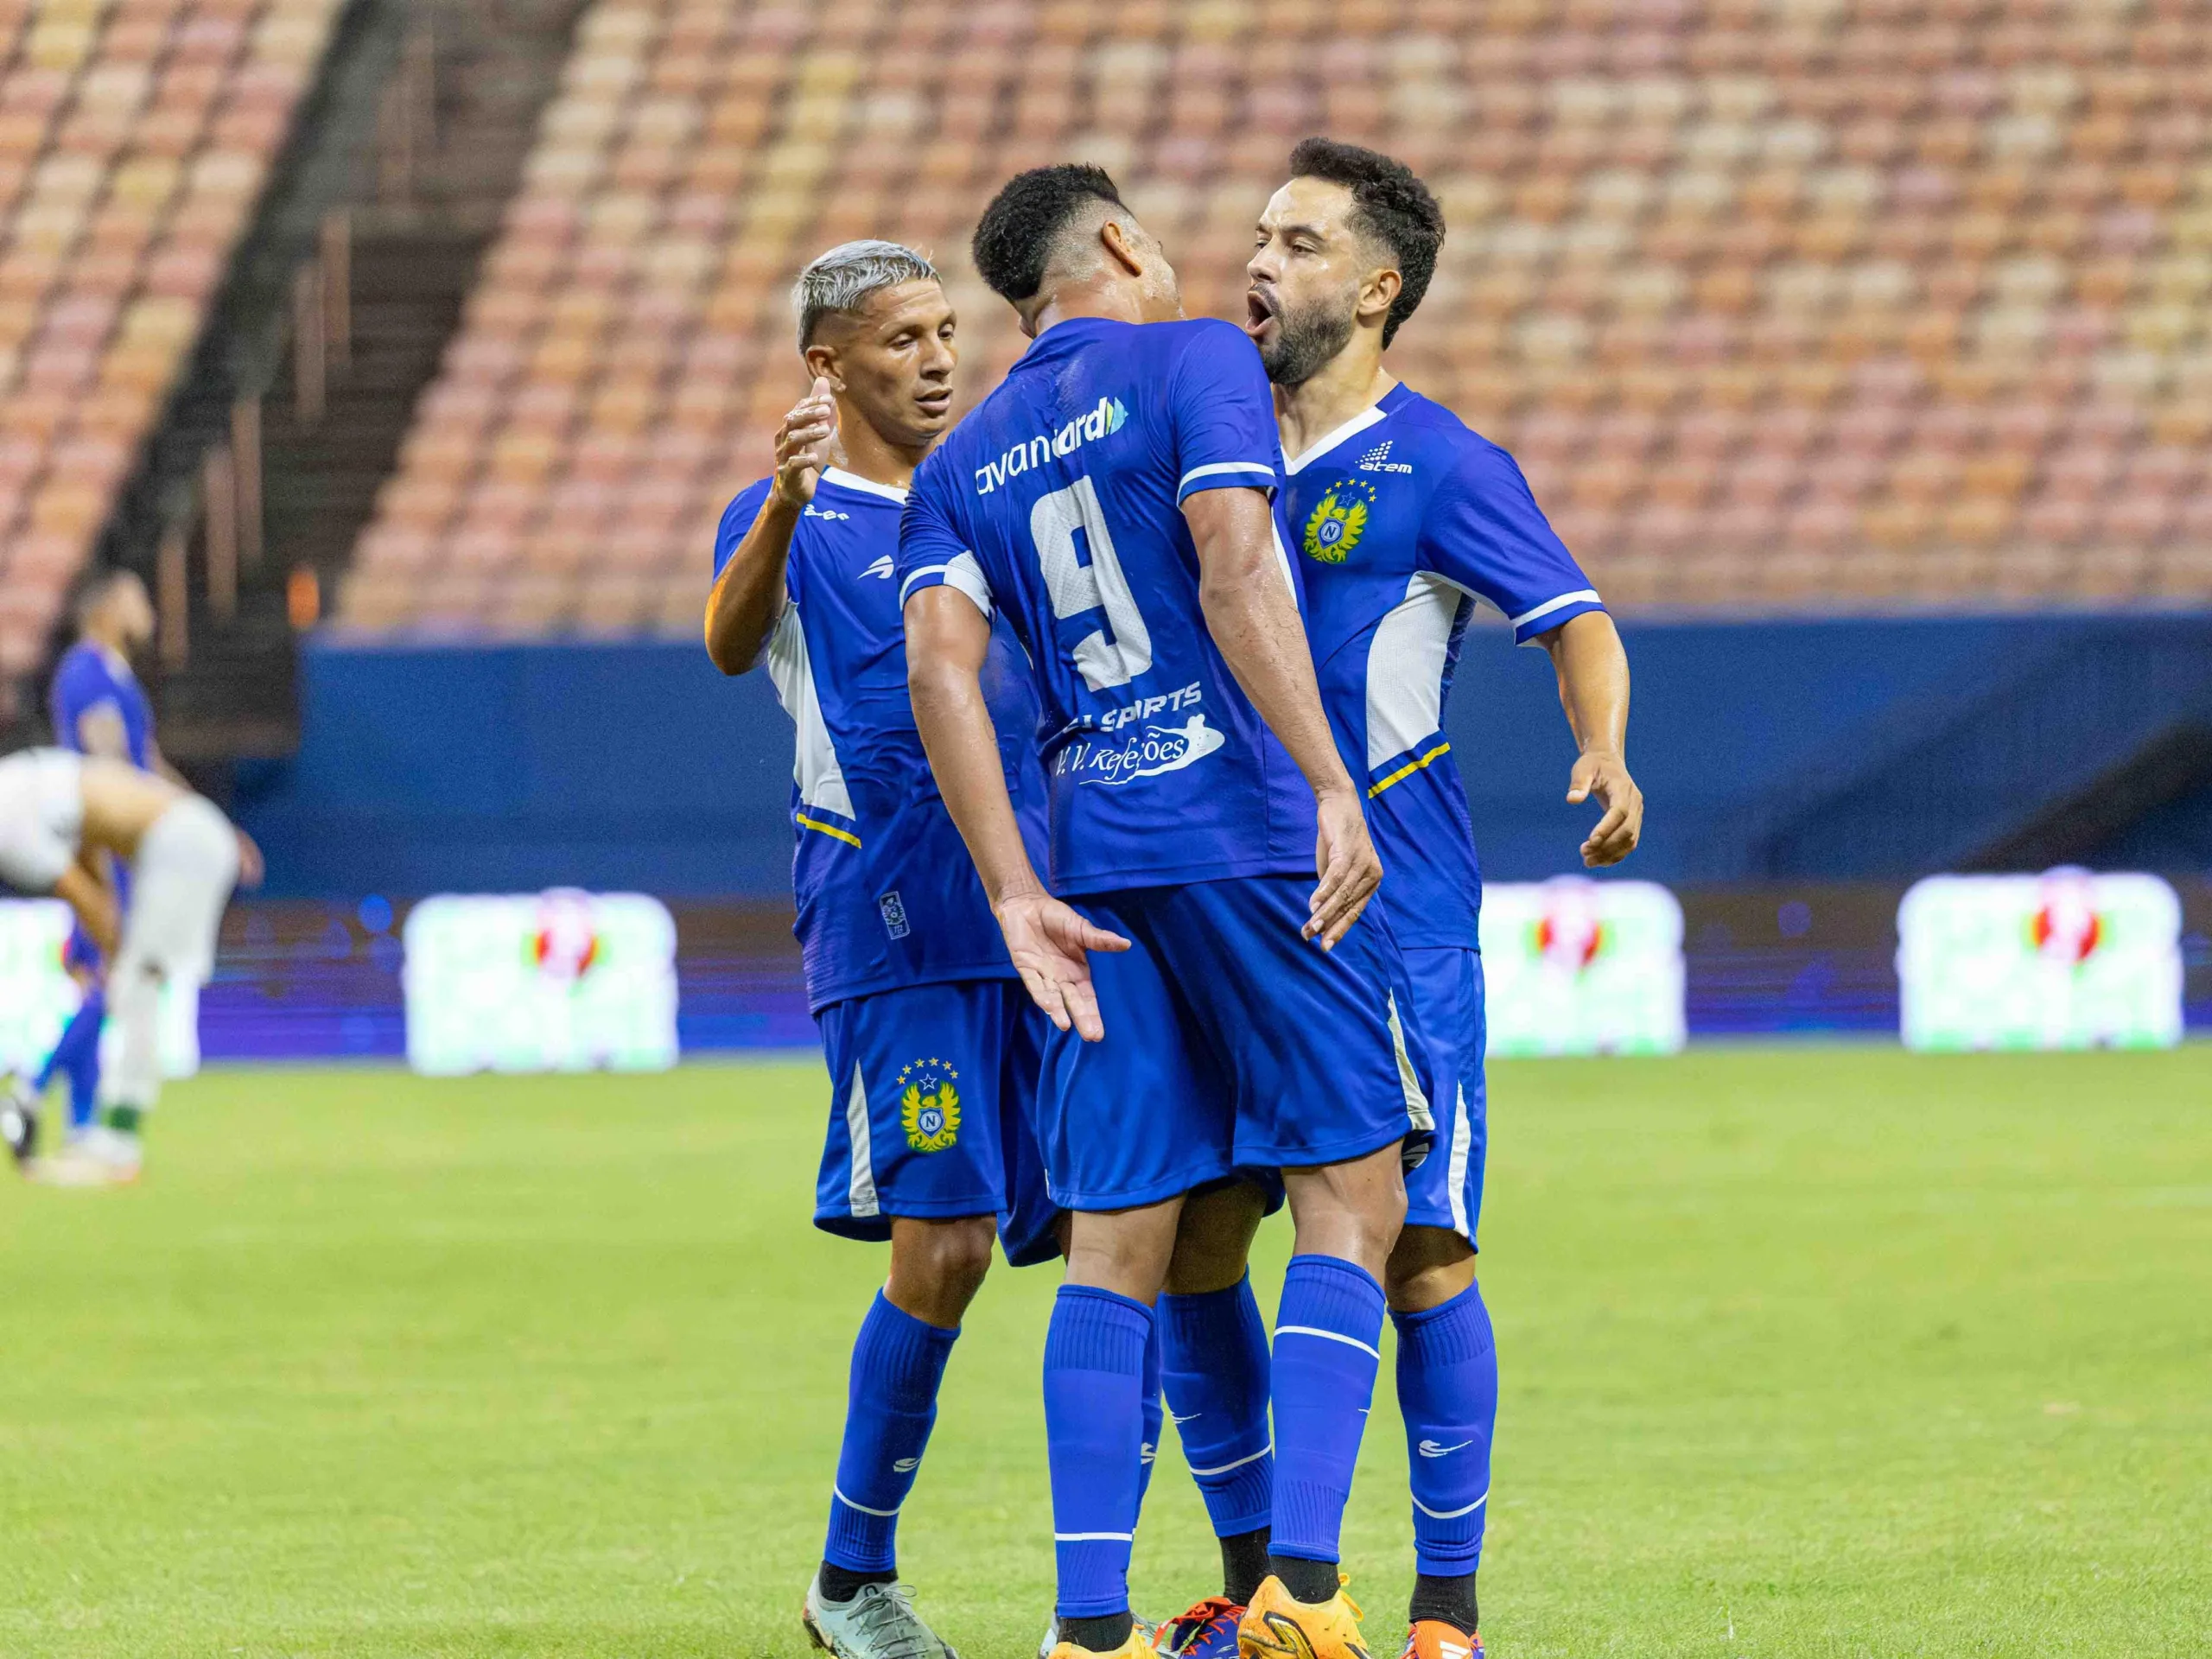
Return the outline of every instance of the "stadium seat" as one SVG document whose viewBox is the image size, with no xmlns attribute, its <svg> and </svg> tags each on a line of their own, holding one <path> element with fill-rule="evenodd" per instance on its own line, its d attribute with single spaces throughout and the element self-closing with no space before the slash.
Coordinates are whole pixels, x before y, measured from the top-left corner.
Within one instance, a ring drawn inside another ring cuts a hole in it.
<svg viewBox="0 0 2212 1659">
<path fill-rule="evenodd" d="M 114 5 L 53 6 L 33 12 L 0 60 L 0 352 L 10 353 L 11 371 L 0 379 L 0 486 L 13 504 L 0 626 L 0 671 L 16 672 L 34 663 L 64 592 L 110 512 L 116 493 L 206 320 L 207 308 L 327 38 L 336 0 L 124 0 Z"/>
<path fill-rule="evenodd" d="M 1015 167 L 1081 153 L 1107 162 L 1175 251 L 1192 309 L 1237 315 L 1246 226 L 1305 130 L 1382 141 L 1425 168 L 1452 228 L 1428 303 L 1397 345 L 1395 366 L 1512 446 L 1579 552 L 1630 604 L 1810 608 L 2212 594 L 2212 528 L 2190 457 L 2212 434 L 2212 376 L 2177 367 L 2211 347 L 2212 173 L 2201 163 L 2212 99 L 2202 18 L 1979 5 L 1679 9 L 1323 0 L 1262 8 L 1056 0 L 962 12 L 856 1 L 822 9 L 601 0 L 587 13 L 518 197 L 362 552 L 430 535 L 434 569 L 477 521 L 410 484 L 541 491 L 543 511 L 489 494 L 516 541 L 504 588 L 423 594 L 347 584 L 340 624 L 377 629 L 478 617 L 497 629 L 696 629 L 707 555 L 702 518 L 765 464 L 772 424 L 802 389 L 781 296 L 795 269 L 828 241 L 879 232 L 922 243 L 944 264 L 963 315 L 964 403 L 1021 348 L 1010 316 L 966 271 L 961 244 L 989 188 Z M 156 146 L 113 194 L 157 213 L 175 193 L 221 200 L 224 173 L 197 160 L 164 174 Z M 13 244 L 0 259 L 0 334 L 11 294 L 41 305 L 57 273 Z M 245 155 L 267 127 L 238 105 L 205 125 Z M 149 112 L 211 108 L 166 69 L 145 94 Z M 219 59 L 231 5 L 195 25 L 195 50 Z M 156 254 L 178 299 L 194 298 L 188 261 Z M 92 312 L 71 312 L 66 340 L 97 331 Z M 16 143 L 0 99 L 0 163 Z"/>
</svg>

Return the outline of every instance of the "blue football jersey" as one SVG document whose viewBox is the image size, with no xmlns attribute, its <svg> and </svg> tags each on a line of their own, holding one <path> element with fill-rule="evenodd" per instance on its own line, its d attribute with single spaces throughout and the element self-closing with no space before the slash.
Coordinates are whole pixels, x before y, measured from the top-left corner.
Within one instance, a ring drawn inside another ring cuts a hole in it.
<svg viewBox="0 0 2212 1659">
<path fill-rule="evenodd" d="M 1064 895 L 1258 874 L 1313 873 L 1313 800 L 1302 777 L 1231 677 L 1202 619 L 1195 549 L 1180 508 L 1188 495 L 1213 487 L 1279 486 L 1280 448 L 1270 390 L 1255 349 L 1238 328 L 1214 319 L 1140 325 L 1085 317 L 1052 326 L 918 468 L 899 538 L 899 599 L 929 585 L 949 585 L 1012 624 L 1033 664 L 1044 708 L 1044 754 L 1051 799 L 1051 882 Z M 1281 577 L 1295 595 L 1297 582 L 1277 538 Z"/>
<path fill-rule="evenodd" d="M 82 716 L 105 704 L 114 707 L 124 728 L 129 760 L 141 770 L 149 769 L 154 721 L 149 699 L 130 665 L 92 640 L 82 640 L 67 649 L 58 664 L 50 690 L 49 710 L 58 746 L 82 753 Z"/>
<path fill-rule="evenodd" d="M 1603 603 L 1588 578 L 1553 531 L 1514 460 L 1445 409 L 1402 385 L 1287 465 L 1286 518 L 1297 547 L 1323 700 L 1357 777 L 1363 761 L 1372 834 L 1386 872 L 1380 899 L 1402 946 L 1477 946 L 1481 882 L 1465 794 L 1440 721 L 1465 631 L 1478 600 L 1496 607 L 1522 644 Z"/>
<path fill-rule="evenodd" d="M 912 715 L 893 557 L 905 492 L 833 468 L 824 472 L 792 537 L 785 573 L 787 602 L 765 652 L 778 696 L 798 728 L 793 790 L 795 931 L 801 944 L 811 1007 L 906 986 L 1014 974 L 973 863 L 940 798 Z M 1003 630 L 995 630 L 983 686 L 1000 736 L 1009 792 L 1033 849 L 1043 845 L 1044 790 L 1035 753 L 1038 706 L 1019 648 Z M 721 519 L 714 563 L 717 577 L 756 518 L 771 486 L 766 479 L 741 492 Z"/>
</svg>

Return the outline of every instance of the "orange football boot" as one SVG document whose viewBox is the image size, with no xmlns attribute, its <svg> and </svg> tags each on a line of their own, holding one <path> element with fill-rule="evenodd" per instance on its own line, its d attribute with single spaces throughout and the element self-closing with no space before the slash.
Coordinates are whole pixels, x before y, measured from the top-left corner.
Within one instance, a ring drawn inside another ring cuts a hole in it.
<svg viewBox="0 0 2212 1659">
<path fill-rule="evenodd" d="M 1400 1659 L 1484 1659 L 1484 1649 L 1478 1634 L 1471 1638 L 1454 1625 L 1440 1620 L 1421 1620 L 1410 1626 Z"/>
<path fill-rule="evenodd" d="M 1153 1643 L 1154 1628 L 1140 1621 L 1134 1624 L 1131 1632 L 1123 1643 L 1109 1655 L 1099 1656 L 1071 1642 L 1058 1641 L 1051 1650 L 1050 1659 L 1157 1659 L 1157 1651 Z"/>
<path fill-rule="evenodd" d="M 1306 1604 L 1294 1598 L 1279 1578 L 1272 1575 L 1262 1581 L 1237 1629 L 1240 1659 L 1370 1659 L 1359 1625 L 1362 1611 L 1341 1587 L 1326 1603 Z"/>
</svg>

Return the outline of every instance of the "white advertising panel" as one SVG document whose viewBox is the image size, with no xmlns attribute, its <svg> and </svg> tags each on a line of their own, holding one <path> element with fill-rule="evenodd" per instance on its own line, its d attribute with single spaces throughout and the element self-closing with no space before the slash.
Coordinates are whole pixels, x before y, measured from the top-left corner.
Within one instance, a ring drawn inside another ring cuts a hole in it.
<svg viewBox="0 0 2212 1659">
<path fill-rule="evenodd" d="M 2041 875 L 1939 876 L 1921 880 L 1906 893 L 1898 913 L 1902 1034 L 1908 1047 L 1929 1050 L 2173 1046 L 2183 1036 L 2181 906 L 2171 887 L 2147 874 L 2096 874 L 2063 868 Z"/>
<path fill-rule="evenodd" d="M 1563 877 L 1542 883 L 1485 885 L 1480 926 L 1486 989 L 1489 1052 L 1502 1056 L 1668 1053 L 1681 1050 L 1687 1036 L 1681 907 L 1669 889 L 1653 883 Z"/>
<path fill-rule="evenodd" d="M 443 1076 L 486 1070 L 512 1071 L 666 1069 L 677 1061 L 676 930 L 667 909 L 652 897 L 557 889 L 537 895 L 432 897 L 414 906 L 404 928 L 404 986 L 409 1059 L 416 1071 Z"/>
<path fill-rule="evenodd" d="M 72 912 L 61 899 L 0 900 L 0 1070 L 35 1074 L 44 1063 L 65 1026 L 80 1005 L 83 991 L 64 966 L 64 950 L 73 929 Z M 171 1079 L 195 1075 L 200 1061 L 198 1027 L 199 985 L 180 982 L 163 987 L 159 1012 L 159 1057 L 164 1076 Z M 111 1064 L 118 1032 L 111 1020 L 103 1030 L 103 1064 Z"/>
<path fill-rule="evenodd" d="M 0 1071 L 36 1072 L 82 999 L 79 988 L 63 967 L 63 951 L 73 926 L 69 906 L 57 899 L 0 900 Z"/>
</svg>

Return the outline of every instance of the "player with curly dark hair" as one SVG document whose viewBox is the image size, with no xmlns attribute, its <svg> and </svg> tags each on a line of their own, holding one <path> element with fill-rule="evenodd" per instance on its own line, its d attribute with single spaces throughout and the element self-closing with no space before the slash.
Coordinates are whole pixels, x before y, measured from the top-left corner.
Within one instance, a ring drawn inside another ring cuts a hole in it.
<svg viewBox="0 0 2212 1659">
<path fill-rule="evenodd" d="M 1606 810 L 1580 849 L 1590 866 L 1617 864 L 1637 844 L 1643 806 L 1623 757 L 1630 681 L 1618 633 L 1587 577 L 1553 533 L 1512 458 L 1389 374 L 1382 353 L 1430 286 L 1446 228 L 1433 193 L 1396 159 L 1319 137 L 1296 145 L 1286 182 L 1261 213 L 1249 271 L 1249 328 L 1274 383 L 1286 460 L 1287 518 L 1304 583 L 1324 702 L 1348 749 L 1363 759 L 1370 827 L 1391 876 L 1376 900 L 1404 949 L 1413 1035 L 1430 1062 L 1437 1120 L 1434 1150 L 1407 1179 L 1408 1219 L 1387 1261 L 1382 1281 L 1398 1339 L 1396 1383 L 1408 1440 L 1417 1572 L 1403 1659 L 1479 1659 L 1476 1586 L 1487 1504 L 1498 1377 L 1491 1322 L 1477 1281 L 1475 1246 L 1485 1152 L 1484 1010 L 1478 923 L 1482 890 L 1465 799 L 1440 722 L 1442 702 L 1478 599 L 1509 618 L 1518 642 L 1541 645 L 1554 659 L 1563 704 L 1580 748 L 1567 799 L 1597 799 Z M 1263 1357 L 1231 1309 L 1171 1296 L 1162 1300 L 1163 1368 L 1169 1408 L 1228 1445 L 1260 1435 L 1264 1421 L 1210 1380 Z M 1269 1589 L 1238 1574 L 1236 1542 L 1252 1512 L 1191 1456 L 1223 1545 L 1226 1607 L 1252 1599 L 1244 1621 L 1265 1613 Z M 1229 1659 L 1219 1612 L 1173 1647 L 1178 1659 Z M 1279 1550 L 1285 1507 L 1279 1494 L 1272 1516 Z"/>
</svg>

